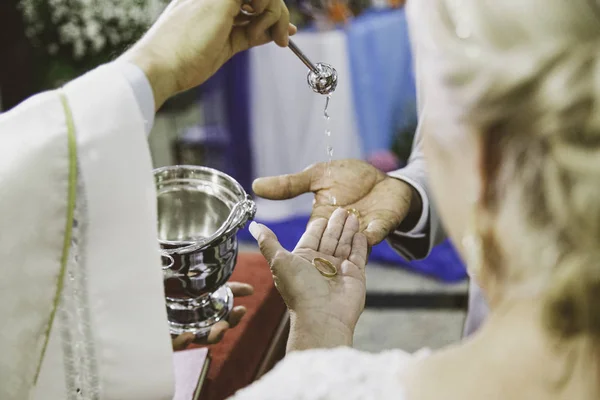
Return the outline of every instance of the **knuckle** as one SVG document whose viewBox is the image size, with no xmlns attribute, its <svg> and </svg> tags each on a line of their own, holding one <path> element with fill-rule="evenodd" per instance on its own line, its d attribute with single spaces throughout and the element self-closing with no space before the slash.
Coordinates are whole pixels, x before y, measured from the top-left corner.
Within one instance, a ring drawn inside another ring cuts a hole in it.
<svg viewBox="0 0 600 400">
<path fill-rule="evenodd" d="M 252 0 L 251 4 L 256 12 L 261 13 L 264 11 L 268 4 L 268 0 Z"/>
<path fill-rule="evenodd" d="M 285 192 L 287 196 L 291 196 L 293 192 L 293 180 L 291 175 L 287 175 L 285 178 Z"/>
<path fill-rule="evenodd" d="M 337 238 L 330 233 L 326 231 L 322 238 L 322 241 L 329 242 L 336 241 L 337 243 Z"/>
<path fill-rule="evenodd" d="M 260 250 L 264 253 L 268 246 L 268 241 L 263 238 L 265 237 L 261 237 L 259 236 L 258 242 Z"/>
<path fill-rule="evenodd" d="M 351 250 L 351 246 L 348 244 L 343 244 L 337 247 L 336 253 L 340 254 L 341 255 L 345 255 L 349 254 Z"/>
</svg>

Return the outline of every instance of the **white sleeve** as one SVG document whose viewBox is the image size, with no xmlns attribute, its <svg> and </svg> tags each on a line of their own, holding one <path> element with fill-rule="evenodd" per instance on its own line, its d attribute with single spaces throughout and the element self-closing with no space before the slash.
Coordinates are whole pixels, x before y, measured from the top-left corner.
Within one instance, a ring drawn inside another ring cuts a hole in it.
<svg viewBox="0 0 600 400">
<path fill-rule="evenodd" d="M 171 344 L 166 314 L 157 229 L 156 194 L 143 117 L 131 86 L 120 68 L 111 64 L 97 69 L 67 85 L 64 89 L 35 96 L 13 110 L 0 116 L 0 251 L 2 275 L 0 282 L 0 319 L 4 322 L 0 337 L 0 398 L 39 399 L 76 397 L 78 393 L 107 400 L 172 399 L 174 388 Z M 74 128 L 70 130 L 66 110 L 70 110 Z M 70 131 L 75 133 L 73 141 L 67 140 Z"/>
<path fill-rule="evenodd" d="M 422 206 L 421 213 L 415 226 L 407 232 L 402 232 L 399 230 L 396 231 L 400 234 L 406 235 L 408 237 L 412 237 L 417 238 L 426 236 L 425 230 L 429 216 L 429 200 L 426 192 L 423 186 L 418 181 L 411 177 L 411 169 L 409 165 L 405 168 L 388 173 L 388 175 L 397 179 L 404 181 L 415 189 L 420 197 Z"/>
<path fill-rule="evenodd" d="M 358 400 L 403 399 L 402 373 L 410 366 L 411 360 L 417 360 L 411 355 L 399 350 L 392 350 L 376 354 L 363 352 L 349 348 L 311 350 L 289 353 L 274 369 L 259 380 L 246 388 L 239 391 L 231 398 L 235 400 L 282 400 L 317 400 L 321 399 L 336 400 Z"/>
<path fill-rule="evenodd" d="M 62 109 L 58 97 L 51 93 L 45 93 L 32 98 L 8 112 L 0 115 L 0 260 L 0 318 L 2 325 L 0 332 L 0 399 L 28 399 L 40 362 L 50 318 L 54 306 L 63 250 L 65 222 L 67 218 L 68 167 L 67 163 L 68 153 Z"/>
<path fill-rule="evenodd" d="M 89 299 L 89 311 L 93 328 L 100 383 L 104 399 L 171 399 L 173 394 L 172 351 L 166 313 L 161 265 L 158 244 L 156 191 L 152 171 L 152 164 L 145 133 L 143 116 L 132 89 L 119 69 L 112 64 L 100 68 L 66 86 L 65 90 L 73 115 L 77 136 L 78 158 L 86 205 L 86 243 L 85 254 Z"/>
<path fill-rule="evenodd" d="M 153 91 L 149 81 L 144 72 L 137 66 L 131 63 L 123 61 L 114 62 L 115 67 L 119 68 L 119 71 L 127 80 L 133 92 L 142 116 L 143 116 L 146 134 L 149 135 L 153 126 L 155 117 L 155 101 Z"/>
<path fill-rule="evenodd" d="M 389 173 L 390 176 L 404 181 L 413 187 L 421 197 L 422 207 L 422 211 L 417 223 L 410 231 L 406 232 L 399 229 L 393 232 L 388 236 L 388 240 L 392 247 L 408 260 L 421 259 L 425 258 L 434 246 L 442 241 L 445 235 L 432 203 L 428 196 L 427 173 L 425 157 L 423 151 L 423 143 L 422 120 L 426 110 L 422 110 L 420 119 L 415 138 L 412 152 L 407 166 L 401 169 Z"/>
</svg>

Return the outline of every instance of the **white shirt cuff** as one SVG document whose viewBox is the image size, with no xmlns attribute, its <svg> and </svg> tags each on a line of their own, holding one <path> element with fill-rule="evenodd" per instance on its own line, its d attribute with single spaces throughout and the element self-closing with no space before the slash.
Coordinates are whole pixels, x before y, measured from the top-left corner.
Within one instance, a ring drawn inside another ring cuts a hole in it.
<svg viewBox="0 0 600 400">
<path fill-rule="evenodd" d="M 422 207 L 422 211 L 417 223 L 409 232 L 401 232 L 404 236 L 415 237 L 421 237 L 425 236 L 425 230 L 429 216 L 429 201 L 426 193 L 423 187 L 415 181 L 403 175 L 402 175 L 400 171 L 395 171 L 388 174 L 390 176 L 394 178 L 399 179 L 405 182 L 414 188 L 418 193 L 421 198 Z"/>
<path fill-rule="evenodd" d="M 135 98 L 142 114 L 144 121 L 146 134 L 149 135 L 154 123 L 155 113 L 155 101 L 151 85 L 144 72 L 137 66 L 131 63 L 123 61 L 115 61 L 113 64 L 118 67 L 118 68 L 129 83 L 134 93 Z"/>
</svg>

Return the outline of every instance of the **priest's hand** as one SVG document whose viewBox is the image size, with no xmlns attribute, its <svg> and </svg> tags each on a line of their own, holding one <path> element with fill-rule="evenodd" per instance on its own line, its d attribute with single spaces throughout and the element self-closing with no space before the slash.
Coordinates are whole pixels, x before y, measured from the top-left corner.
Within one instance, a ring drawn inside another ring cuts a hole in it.
<svg viewBox="0 0 600 400">
<path fill-rule="evenodd" d="M 420 197 L 412 187 L 400 180 L 390 177 L 366 162 L 359 160 L 348 159 L 331 161 L 331 173 L 327 173 L 327 163 L 314 164 L 300 173 L 257 179 L 252 186 L 255 194 L 266 199 L 277 200 L 289 199 L 310 192 L 316 193 L 311 218 L 328 218 L 337 207 L 357 210 L 360 223 L 360 228 L 367 237 L 370 247 L 382 241 L 403 222 L 410 226 L 416 224 L 415 220 L 420 214 L 421 204 Z"/>
<path fill-rule="evenodd" d="M 226 321 L 221 321 L 217 323 L 212 327 L 208 336 L 198 338 L 197 339 L 193 333 L 186 333 L 179 336 L 172 340 L 173 349 L 176 351 L 186 349 L 191 343 L 202 344 L 214 344 L 220 342 L 228 329 L 235 328 L 244 316 L 247 310 L 243 305 L 234 307 Z M 228 285 L 233 293 L 234 297 L 243 297 L 252 295 L 254 290 L 251 285 L 237 282 L 229 282 Z"/>
<path fill-rule="evenodd" d="M 289 12 L 283 0 L 251 0 L 251 5 L 256 15 L 252 18 L 247 18 L 240 14 L 241 0 L 173 0 L 157 21 L 142 39 L 125 54 L 122 58 L 139 66 L 146 74 L 153 88 L 157 110 L 169 97 L 177 93 L 190 89 L 204 82 L 235 54 L 246 49 L 273 41 L 283 47 L 288 45 L 289 35 L 296 33 L 296 27 L 289 23 Z"/>
<path fill-rule="evenodd" d="M 366 291 L 365 267 L 367 259 L 367 241 L 365 236 L 359 232 L 359 223 L 356 217 L 342 209 L 337 209 L 329 220 L 321 218 L 312 221 L 292 253 L 288 252 L 281 246 L 273 232 L 263 225 L 252 223 L 249 229 L 258 242 L 261 251 L 270 265 L 276 287 L 282 296 L 290 312 L 291 328 L 288 350 L 295 350 L 319 347 L 350 346 L 357 321 L 364 308 Z M 320 262 L 317 258 L 326 259 L 331 265 Z"/>
</svg>

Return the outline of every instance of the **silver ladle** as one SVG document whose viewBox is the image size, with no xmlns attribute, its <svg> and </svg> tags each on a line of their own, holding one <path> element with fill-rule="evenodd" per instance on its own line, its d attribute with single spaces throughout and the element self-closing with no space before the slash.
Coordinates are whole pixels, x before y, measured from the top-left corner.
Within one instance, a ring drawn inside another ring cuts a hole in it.
<svg viewBox="0 0 600 400">
<path fill-rule="evenodd" d="M 334 92 L 337 86 L 338 77 L 337 72 L 330 64 L 321 63 L 313 64 L 310 60 L 298 47 L 290 38 L 288 46 L 297 57 L 309 68 L 309 72 L 307 76 L 307 81 L 310 87 L 317 93 L 324 95 L 328 95 Z M 247 10 L 244 6 L 251 7 L 251 0 L 244 0 L 241 8 L 240 9 L 241 14 L 252 18 L 258 14 L 256 12 Z"/>
<path fill-rule="evenodd" d="M 310 87 L 317 93 L 324 95 L 328 95 L 335 91 L 338 79 L 337 72 L 333 67 L 328 64 L 322 63 L 313 64 L 308 58 L 297 46 L 290 38 L 288 46 L 297 57 L 309 68 L 309 72 L 307 76 L 307 81 Z"/>
</svg>

